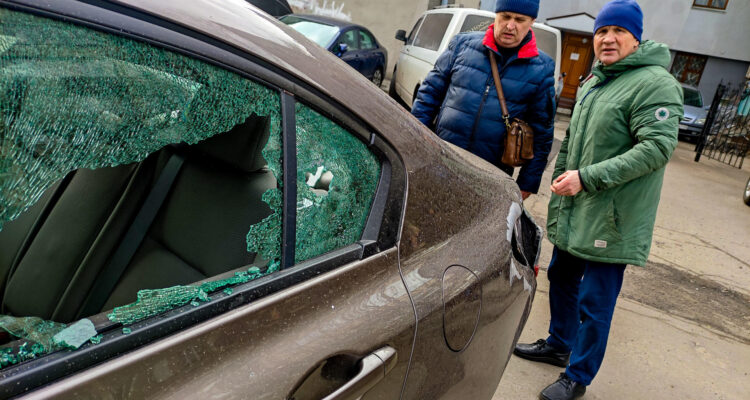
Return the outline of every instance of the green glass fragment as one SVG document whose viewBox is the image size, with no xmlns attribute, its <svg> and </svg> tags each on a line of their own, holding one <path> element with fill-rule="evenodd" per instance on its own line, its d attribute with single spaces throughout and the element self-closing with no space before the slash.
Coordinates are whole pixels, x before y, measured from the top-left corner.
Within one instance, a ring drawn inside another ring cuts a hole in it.
<svg viewBox="0 0 750 400">
<path fill-rule="evenodd" d="M 125 335 L 129 335 L 131 332 L 132 334 L 132 332 L 131 328 L 125 327 L 122 328 L 122 333 Z"/>
<path fill-rule="evenodd" d="M 53 342 L 60 347 L 75 349 L 79 348 L 79 347 L 91 338 L 97 335 L 97 332 L 92 322 L 87 319 L 82 319 L 72 324 L 58 333 L 53 337 Z"/>
<path fill-rule="evenodd" d="M 245 271 L 237 272 L 233 277 L 221 280 L 205 282 L 199 285 L 175 286 L 169 288 L 152 290 L 148 289 L 139 291 L 136 302 L 120 307 L 115 308 L 108 316 L 111 321 L 128 325 L 133 323 L 188 304 L 196 306 L 203 302 L 211 301 L 208 294 L 230 286 L 244 283 L 278 271 L 281 262 L 273 261 L 269 265 L 265 272 L 261 272 L 256 266 Z"/>
<path fill-rule="evenodd" d="M 222 291 L 227 295 L 231 295 L 233 293 L 233 289 L 231 288 L 227 288 Z"/>
<path fill-rule="evenodd" d="M 297 154 L 297 211 L 295 261 L 299 262 L 358 241 L 362 234 L 380 176 L 380 163 L 363 142 L 340 126 L 301 103 L 296 104 Z M 323 183 L 327 174 L 330 182 Z"/>
<path fill-rule="evenodd" d="M 53 340 L 54 336 L 65 329 L 66 325 L 64 324 L 43 320 L 37 317 L 15 317 L 4 315 L 0 315 L 0 329 L 8 333 L 14 338 L 28 341 L 15 348 L 11 346 L 0 348 L 0 368 L 19 363 L 64 348 Z"/>
<path fill-rule="evenodd" d="M 93 344 L 99 344 L 103 338 L 103 337 L 102 333 L 91 338 L 90 341 Z"/>
<path fill-rule="evenodd" d="M 36 317 L 15 317 L 4 315 L 0 315 L 0 328 L 16 338 L 32 341 L 50 350 L 56 350 L 60 348 L 53 340 L 54 336 L 66 328 L 65 324 L 49 321 Z"/>
</svg>

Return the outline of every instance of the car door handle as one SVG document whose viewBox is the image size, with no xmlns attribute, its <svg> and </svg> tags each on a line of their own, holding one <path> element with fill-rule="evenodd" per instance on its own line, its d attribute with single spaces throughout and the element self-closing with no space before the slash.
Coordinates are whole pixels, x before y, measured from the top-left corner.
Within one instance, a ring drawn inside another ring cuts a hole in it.
<svg viewBox="0 0 750 400">
<path fill-rule="evenodd" d="M 382 380 L 385 376 L 395 365 L 397 361 L 397 351 L 388 345 L 363 358 L 360 362 L 361 366 L 360 371 L 350 380 L 334 392 L 324 398 L 323 400 L 355 400 L 360 398 L 369 390 Z"/>
</svg>

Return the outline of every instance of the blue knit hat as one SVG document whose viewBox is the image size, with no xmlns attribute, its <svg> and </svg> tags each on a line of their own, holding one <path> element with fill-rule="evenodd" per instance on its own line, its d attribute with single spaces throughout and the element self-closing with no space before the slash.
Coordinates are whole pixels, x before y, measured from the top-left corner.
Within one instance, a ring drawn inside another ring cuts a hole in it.
<svg viewBox="0 0 750 400">
<path fill-rule="evenodd" d="M 512 12 L 529 16 L 534 19 L 537 18 L 539 7 L 539 0 L 497 0 L 496 2 L 495 13 L 505 11 Z"/>
<path fill-rule="evenodd" d="M 641 8 L 635 0 L 613 0 L 604 5 L 596 18 L 594 26 L 594 34 L 602 27 L 607 26 L 618 26 L 628 30 L 640 43 L 643 30 L 643 14 Z"/>
</svg>

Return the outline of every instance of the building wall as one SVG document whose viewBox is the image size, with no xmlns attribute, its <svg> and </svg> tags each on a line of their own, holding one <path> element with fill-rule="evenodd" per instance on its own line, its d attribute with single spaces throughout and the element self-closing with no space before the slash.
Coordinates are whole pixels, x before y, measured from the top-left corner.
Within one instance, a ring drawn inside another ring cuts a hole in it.
<svg viewBox="0 0 750 400">
<path fill-rule="evenodd" d="M 745 83 L 745 75 L 748 71 L 750 63 L 746 62 L 710 57 L 707 61 L 701 80 L 698 87 L 704 99 L 704 102 L 708 105 L 711 101 L 718 85 L 722 80 L 725 84 L 728 82 L 735 86 Z"/>
<path fill-rule="evenodd" d="M 750 28 L 750 0 L 729 0 L 727 11 L 715 11 L 692 7 L 693 0 L 640 0 L 639 3 L 644 13 L 644 31 L 643 38 L 650 39 L 665 43 L 675 50 L 711 56 L 750 62 Z M 609 0 L 541 0 L 538 21 L 543 22 L 548 18 L 587 12 L 593 16 L 597 16 L 600 9 Z"/>
<path fill-rule="evenodd" d="M 685 21 L 677 40 L 669 44 L 672 49 L 713 56 L 750 62 L 750 0 L 730 0 L 726 11 L 716 11 L 693 8 Z M 692 4 L 692 0 L 688 0 Z"/>
</svg>

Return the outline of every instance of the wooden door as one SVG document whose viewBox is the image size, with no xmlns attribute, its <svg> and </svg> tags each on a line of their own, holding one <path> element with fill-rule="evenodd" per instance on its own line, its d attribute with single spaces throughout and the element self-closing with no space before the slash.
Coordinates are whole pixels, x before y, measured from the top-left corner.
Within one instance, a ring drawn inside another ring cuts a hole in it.
<svg viewBox="0 0 750 400">
<path fill-rule="evenodd" d="M 588 75 L 590 71 L 593 59 L 593 40 L 592 36 L 586 36 L 567 33 L 564 33 L 561 67 L 561 73 L 567 73 L 564 82 L 564 87 L 561 94 L 560 104 L 567 103 L 571 105 L 575 100 L 580 78 Z"/>
</svg>

